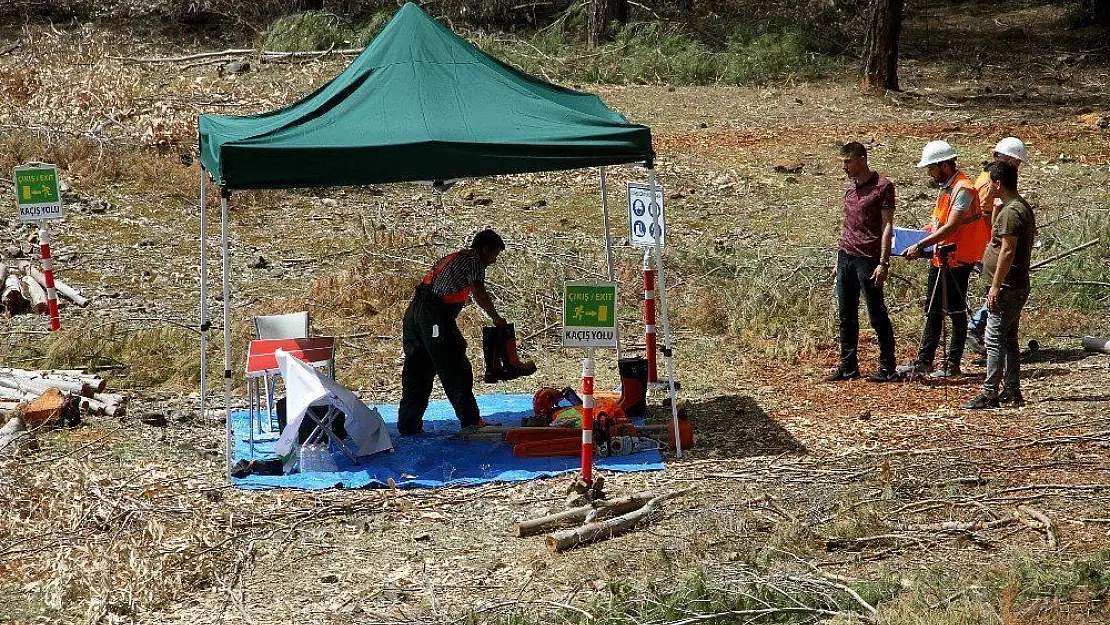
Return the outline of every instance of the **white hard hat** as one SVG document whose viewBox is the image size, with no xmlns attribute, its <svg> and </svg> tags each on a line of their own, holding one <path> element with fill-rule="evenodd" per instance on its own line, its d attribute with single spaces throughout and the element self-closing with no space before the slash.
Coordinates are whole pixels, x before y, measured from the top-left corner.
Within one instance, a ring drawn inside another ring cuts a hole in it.
<svg viewBox="0 0 1110 625">
<path fill-rule="evenodd" d="M 1027 160 L 1027 152 L 1024 143 L 1019 139 L 1015 137 L 1006 137 L 998 142 L 994 149 L 994 152 L 1015 158 L 1023 162 Z"/>
<path fill-rule="evenodd" d="M 957 156 L 954 150 L 946 141 L 938 140 L 930 142 L 923 147 L 921 160 L 916 167 L 923 168 L 933 164 L 948 161 L 956 158 Z"/>
</svg>

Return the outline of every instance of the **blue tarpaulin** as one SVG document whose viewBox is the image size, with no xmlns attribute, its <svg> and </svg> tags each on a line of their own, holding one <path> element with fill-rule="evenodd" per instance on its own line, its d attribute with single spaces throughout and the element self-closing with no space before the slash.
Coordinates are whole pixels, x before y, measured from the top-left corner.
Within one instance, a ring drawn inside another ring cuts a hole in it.
<svg viewBox="0 0 1110 625">
<path fill-rule="evenodd" d="M 289 488 L 311 489 L 383 487 L 391 477 L 402 488 L 450 486 L 473 486 L 495 481 L 508 482 L 554 476 L 580 470 L 577 457 L 515 458 L 509 445 L 501 441 L 451 439 L 451 435 L 458 431 L 459 424 L 449 403 L 442 400 L 431 402 L 425 415 L 423 435 L 404 437 L 397 435 L 397 405 L 377 405 L 393 437 L 396 450 L 361 458 L 357 466 L 339 451 L 333 455 L 340 471 L 325 473 L 301 473 L 279 476 L 251 475 L 245 478 L 232 478 L 233 485 L 246 489 Z M 481 414 L 489 423 L 518 426 L 521 418 L 533 415 L 532 395 L 483 395 L 477 397 Z M 595 458 L 596 469 L 628 472 L 662 470 L 664 466 L 660 452 L 652 449 L 625 456 Z M 235 461 L 251 458 L 248 436 L 248 416 L 244 410 L 232 414 L 236 445 Z M 255 441 L 254 458 L 274 458 L 273 441 L 263 442 Z"/>
</svg>

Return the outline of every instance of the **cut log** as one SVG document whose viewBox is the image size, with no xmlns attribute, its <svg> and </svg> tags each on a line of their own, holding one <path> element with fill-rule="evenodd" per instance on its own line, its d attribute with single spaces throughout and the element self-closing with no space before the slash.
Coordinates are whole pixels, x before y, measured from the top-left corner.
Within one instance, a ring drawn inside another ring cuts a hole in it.
<svg viewBox="0 0 1110 625">
<path fill-rule="evenodd" d="M 25 423 L 20 418 L 12 416 L 0 430 L 0 457 L 5 457 L 15 455 L 27 450 L 37 449 L 37 442 L 33 433 L 29 431 Z"/>
<path fill-rule="evenodd" d="M 11 375 L 9 376 L 0 376 L 0 385 L 38 393 L 42 393 L 51 388 L 55 388 L 66 393 L 75 394 L 90 397 L 95 393 L 94 388 L 82 382 L 63 379 L 26 377 Z"/>
<path fill-rule="evenodd" d="M 12 274 L 6 276 L 0 296 L 4 306 L 10 315 L 15 315 L 27 313 L 30 309 L 30 303 L 22 291 L 22 284 L 18 276 Z"/>
<path fill-rule="evenodd" d="M 63 409 L 66 403 L 66 397 L 56 389 L 50 389 L 29 403 L 24 410 L 24 422 L 32 429 L 37 429 L 45 425 L 50 425 L 58 422 L 61 418 Z"/>
<path fill-rule="evenodd" d="M 46 297 L 46 292 L 34 279 L 29 276 L 24 276 L 22 280 L 30 302 L 32 310 L 37 314 L 46 314 L 49 310 Z"/>
<path fill-rule="evenodd" d="M 1104 338 L 1092 336 L 1085 336 L 1082 340 L 1082 345 L 1084 350 L 1110 354 L 1110 338 Z"/>
<path fill-rule="evenodd" d="M 110 393 L 94 393 L 91 398 L 106 404 L 126 404 L 128 400 L 128 397 L 120 394 Z"/>
<path fill-rule="evenodd" d="M 60 295 L 65 297 L 82 308 L 88 304 L 88 300 L 77 291 L 59 279 L 55 275 L 54 282 L 55 290 Z M 28 267 L 31 275 L 44 289 L 46 285 L 45 275 L 32 265 Z"/>
<path fill-rule="evenodd" d="M 29 370 L 0 367 L 0 377 L 9 376 L 24 378 L 55 380 L 67 380 L 84 384 L 91 388 L 95 392 L 102 392 L 106 387 L 106 380 L 94 374 L 86 374 L 80 370 L 61 369 Z"/>
<path fill-rule="evenodd" d="M 23 391 L 7 387 L 0 386 L 0 399 L 6 400 L 25 401 L 30 401 L 37 398 L 38 394 Z"/>
<path fill-rule="evenodd" d="M 106 416 L 112 418 L 122 417 L 125 413 L 125 405 L 122 403 L 106 403 L 93 398 L 81 398 L 81 406 L 87 413 Z"/>
<path fill-rule="evenodd" d="M 604 500 L 595 502 L 591 505 L 582 506 L 530 520 L 521 521 L 512 525 L 512 530 L 515 536 L 524 537 L 542 533 L 552 528 L 571 523 L 582 523 L 590 515 L 595 512 L 598 516 L 621 515 L 640 508 L 653 498 L 652 493 L 642 492 L 632 496 L 611 500 Z"/>
<path fill-rule="evenodd" d="M 659 505 L 663 502 L 689 492 L 692 488 L 682 490 L 653 498 L 641 507 L 625 514 L 599 522 L 594 522 L 575 528 L 563 530 L 549 534 L 546 538 L 546 543 L 550 551 L 558 553 L 580 545 L 600 541 L 630 530 L 642 523 L 652 521 L 659 511 Z"/>
</svg>

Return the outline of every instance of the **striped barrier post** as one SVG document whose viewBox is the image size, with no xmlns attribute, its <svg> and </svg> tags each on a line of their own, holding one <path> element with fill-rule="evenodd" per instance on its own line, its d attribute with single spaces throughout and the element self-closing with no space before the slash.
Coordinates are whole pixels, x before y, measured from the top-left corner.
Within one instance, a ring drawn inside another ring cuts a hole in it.
<svg viewBox="0 0 1110 625">
<path fill-rule="evenodd" d="M 46 286 L 47 303 L 50 317 L 50 331 L 56 331 L 60 329 L 60 319 L 51 259 L 49 235 L 45 220 L 40 222 L 40 229 L 39 236 L 41 256 Z"/>
<path fill-rule="evenodd" d="M 583 391 L 582 442 L 581 457 L 582 477 L 588 485 L 592 485 L 592 473 L 594 414 L 594 396 L 595 361 L 593 357 L 593 350 L 587 350 L 583 362 L 582 379 Z"/>
<path fill-rule="evenodd" d="M 648 368 L 648 383 L 658 383 L 656 332 L 655 275 L 651 261 L 650 252 L 645 250 L 643 263 L 644 303 L 645 342 L 645 352 Z"/>
</svg>

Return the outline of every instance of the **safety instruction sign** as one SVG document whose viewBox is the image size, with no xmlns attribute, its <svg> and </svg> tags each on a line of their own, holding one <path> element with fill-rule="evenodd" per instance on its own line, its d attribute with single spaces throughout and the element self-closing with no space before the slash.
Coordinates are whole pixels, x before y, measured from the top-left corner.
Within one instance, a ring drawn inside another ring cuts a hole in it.
<svg viewBox="0 0 1110 625">
<path fill-rule="evenodd" d="M 660 186 L 655 187 L 655 202 L 653 206 L 651 187 L 643 183 L 628 183 L 628 207 L 630 234 L 629 239 L 631 244 L 638 247 L 654 247 L 657 234 L 661 246 L 665 244 L 665 235 L 663 190 Z"/>
<path fill-rule="evenodd" d="M 617 344 L 616 319 L 616 285 L 601 283 L 570 283 L 565 285 L 564 298 L 564 323 L 562 333 L 562 343 L 564 347 L 596 348 L 601 347 L 615 348 Z"/>
<path fill-rule="evenodd" d="M 59 184 L 56 166 L 52 165 L 17 166 L 14 170 L 14 179 L 18 213 L 21 222 L 37 222 L 43 220 L 64 219 L 64 212 L 59 189 Z"/>
</svg>

